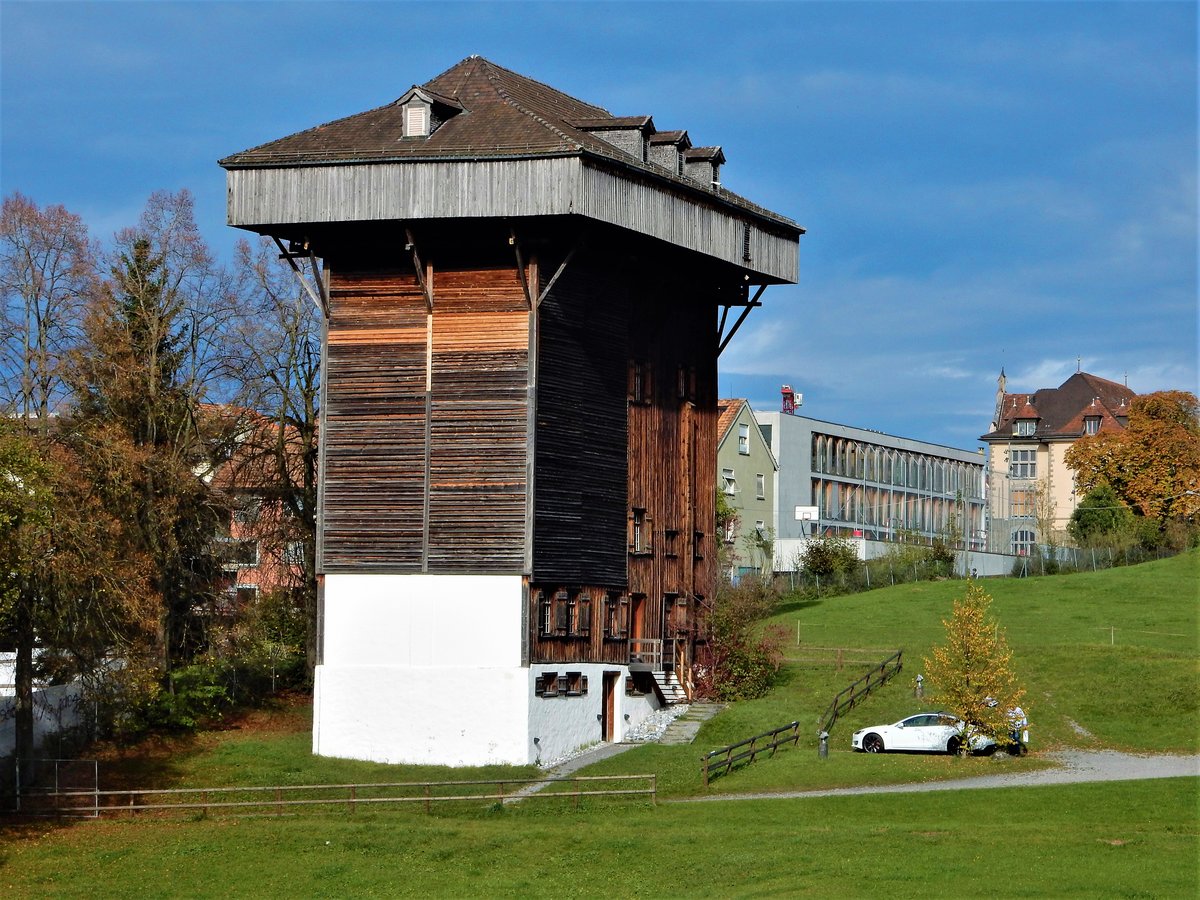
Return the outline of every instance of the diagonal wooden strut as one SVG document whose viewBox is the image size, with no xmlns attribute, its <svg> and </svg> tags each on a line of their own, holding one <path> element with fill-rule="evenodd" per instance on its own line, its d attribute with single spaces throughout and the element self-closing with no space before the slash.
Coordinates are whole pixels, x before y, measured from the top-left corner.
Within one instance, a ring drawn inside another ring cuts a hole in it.
<svg viewBox="0 0 1200 900">
<path fill-rule="evenodd" d="M 318 288 L 314 289 L 296 262 L 296 257 L 305 257 L 304 253 L 292 252 L 285 248 L 281 240 L 277 237 L 271 236 L 280 251 L 280 258 L 285 259 L 293 271 L 301 285 L 314 304 L 324 317 L 328 318 L 329 306 L 324 284 L 319 274 L 314 254 L 308 249 L 307 256 L 313 273 L 312 278 Z"/>
<path fill-rule="evenodd" d="M 717 353 L 718 357 L 722 353 L 739 329 L 752 309 L 762 306 L 760 298 L 766 287 L 765 283 L 759 286 L 754 296 L 747 301 L 739 316 L 728 334 L 721 338 L 720 331 L 718 335 L 720 342 Z M 722 316 L 721 331 L 724 327 L 725 319 L 731 306 L 727 305 L 725 309 L 725 316 Z"/>
</svg>

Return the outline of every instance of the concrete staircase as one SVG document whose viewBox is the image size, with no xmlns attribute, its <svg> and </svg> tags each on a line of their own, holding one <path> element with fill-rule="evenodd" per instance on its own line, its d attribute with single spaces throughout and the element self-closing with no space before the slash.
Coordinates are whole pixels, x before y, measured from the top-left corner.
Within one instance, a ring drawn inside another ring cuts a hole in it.
<svg viewBox="0 0 1200 900">
<path fill-rule="evenodd" d="M 674 671 L 665 672 L 661 671 L 654 671 L 653 675 L 658 695 L 666 705 L 674 705 L 687 702 L 687 695 Z"/>
<path fill-rule="evenodd" d="M 697 702 L 690 705 L 687 712 L 673 721 L 667 728 L 660 739 L 660 743 L 670 745 L 689 744 L 693 742 L 701 724 L 714 716 L 725 708 L 725 704 Z"/>
</svg>

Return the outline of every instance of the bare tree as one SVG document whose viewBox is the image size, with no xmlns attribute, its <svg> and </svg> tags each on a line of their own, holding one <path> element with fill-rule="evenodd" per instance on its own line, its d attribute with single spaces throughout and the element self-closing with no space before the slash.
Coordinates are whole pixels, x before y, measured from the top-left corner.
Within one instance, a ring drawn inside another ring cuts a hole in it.
<svg viewBox="0 0 1200 900">
<path fill-rule="evenodd" d="M 261 535 L 263 544 L 279 554 L 290 548 L 287 562 L 300 572 L 295 594 L 303 607 L 307 624 L 306 656 L 310 672 L 316 662 L 317 630 L 316 534 L 317 526 L 318 428 L 320 395 L 322 315 L 269 242 L 264 241 L 255 246 L 239 242 L 236 265 L 238 292 L 244 312 L 231 356 L 236 361 L 241 388 L 238 404 L 247 414 L 240 431 L 233 480 L 238 487 L 272 501 L 275 514 L 260 517 L 259 524 L 273 533 Z"/>
<path fill-rule="evenodd" d="M 17 192 L 4 200 L 0 213 L 0 290 L 4 294 L 0 333 L 0 406 L 11 415 L 17 415 L 36 425 L 43 438 L 49 429 L 49 416 L 57 411 L 68 393 L 63 371 L 67 353 L 79 340 L 84 305 L 96 282 L 96 256 L 82 219 L 58 205 L 41 209 L 26 197 Z"/>
</svg>

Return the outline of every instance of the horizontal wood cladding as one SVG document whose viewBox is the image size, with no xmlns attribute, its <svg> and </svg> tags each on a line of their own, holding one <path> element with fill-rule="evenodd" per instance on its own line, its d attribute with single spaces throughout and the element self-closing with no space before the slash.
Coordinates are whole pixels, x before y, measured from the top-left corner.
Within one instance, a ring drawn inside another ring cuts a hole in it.
<svg viewBox="0 0 1200 900">
<path fill-rule="evenodd" d="M 433 312 L 413 270 L 342 271 L 331 268 L 326 403 L 323 419 L 322 554 L 324 571 L 366 570 L 399 572 L 516 573 L 523 571 L 527 507 L 527 442 L 528 312 L 515 266 L 446 271 L 430 266 Z"/>
</svg>

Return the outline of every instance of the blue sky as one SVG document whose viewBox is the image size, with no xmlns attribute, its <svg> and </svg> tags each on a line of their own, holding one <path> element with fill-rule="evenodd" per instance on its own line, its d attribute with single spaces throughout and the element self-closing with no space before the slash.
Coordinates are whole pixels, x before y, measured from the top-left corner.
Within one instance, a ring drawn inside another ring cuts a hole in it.
<svg viewBox="0 0 1200 900">
<path fill-rule="evenodd" d="M 721 359 L 721 391 L 775 410 L 782 382 L 804 393 L 807 416 L 968 448 L 988 426 L 998 371 L 1005 367 L 1012 391 L 1057 386 L 1077 367 L 1144 391 L 1197 387 L 1197 6 L 1193 3 L 223 3 L 66 3 L 1 1 L 0 6 L 0 189 L 80 213 L 100 240 L 132 223 L 152 190 L 191 190 L 205 239 L 224 257 L 240 234 L 224 225 L 224 175 L 216 159 L 313 125 L 380 105 L 474 52 L 621 115 L 650 114 L 660 129 L 687 128 L 695 144 L 723 145 L 725 186 L 806 226 L 799 286 L 770 288 Z"/>
</svg>

